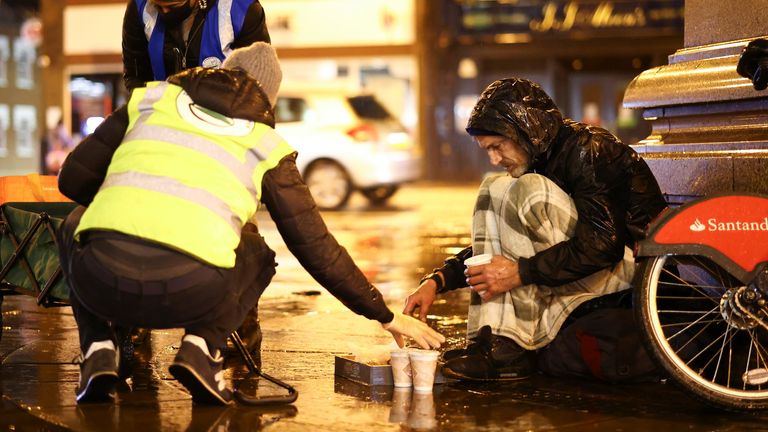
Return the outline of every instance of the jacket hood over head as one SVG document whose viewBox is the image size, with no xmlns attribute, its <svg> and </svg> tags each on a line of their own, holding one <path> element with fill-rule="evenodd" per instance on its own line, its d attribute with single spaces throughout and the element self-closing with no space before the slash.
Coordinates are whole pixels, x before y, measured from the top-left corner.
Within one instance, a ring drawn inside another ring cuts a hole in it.
<svg viewBox="0 0 768 432">
<path fill-rule="evenodd" d="M 470 116 L 466 130 L 471 135 L 483 135 L 489 132 L 510 138 L 517 137 L 518 131 L 528 142 L 521 143 L 534 161 L 547 152 L 556 137 L 563 122 L 562 114 L 552 100 L 538 84 L 522 78 L 508 78 L 493 82 L 483 91 Z"/>
<path fill-rule="evenodd" d="M 187 69 L 168 78 L 168 82 L 182 87 L 195 103 L 221 114 L 234 118 L 244 119 L 262 123 L 274 128 L 275 122 L 274 112 L 266 94 L 261 88 L 258 82 L 242 70 L 235 70 L 197 67 L 191 69 Z"/>
</svg>

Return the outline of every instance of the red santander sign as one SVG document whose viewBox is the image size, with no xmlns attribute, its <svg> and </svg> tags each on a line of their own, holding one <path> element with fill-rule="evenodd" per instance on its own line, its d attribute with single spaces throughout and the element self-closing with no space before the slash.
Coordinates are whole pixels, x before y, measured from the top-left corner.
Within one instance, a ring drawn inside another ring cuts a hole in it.
<svg viewBox="0 0 768 432">
<path fill-rule="evenodd" d="M 655 235 L 653 239 L 657 244 L 694 244 L 712 247 L 733 261 L 747 272 L 753 271 L 759 262 L 768 261 L 768 198 L 756 196 L 723 196 L 704 200 L 686 207 L 676 213 Z"/>
</svg>

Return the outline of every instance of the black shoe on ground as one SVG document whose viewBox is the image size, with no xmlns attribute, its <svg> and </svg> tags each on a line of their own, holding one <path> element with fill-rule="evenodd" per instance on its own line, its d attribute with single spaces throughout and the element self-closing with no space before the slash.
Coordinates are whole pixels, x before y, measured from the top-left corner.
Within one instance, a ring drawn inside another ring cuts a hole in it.
<svg viewBox="0 0 768 432">
<path fill-rule="evenodd" d="M 518 380 L 528 378 L 533 372 L 531 353 L 518 345 L 511 339 L 503 336 L 493 335 L 489 326 L 484 326 L 480 330 L 474 344 L 466 349 L 466 354 L 460 355 L 454 355 L 449 359 L 444 358 L 445 362 L 442 367 L 442 372 L 445 377 L 459 380 L 480 381 L 491 381 Z"/>
<path fill-rule="evenodd" d="M 80 366 L 80 378 L 78 387 L 76 390 L 76 401 L 79 403 L 98 402 L 110 401 L 113 397 L 115 392 L 115 388 L 119 380 L 117 359 L 119 355 L 115 349 L 103 348 L 95 351 L 87 358 L 82 360 Z"/>
<path fill-rule="evenodd" d="M 442 353 L 440 357 L 440 362 L 446 362 L 453 359 L 475 353 L 479 352 L 481 348 L 481 344 L 477 340 L 477 338 L 473 338 L 465 348 L 459 348 L 448 350 Z"/>
<path fill-rule="evenodd" d="M 215 405 L 227 405 L 232 403 L 232 391 L 227 388 L 222 369 L 223 363 L 223 358 L 218 352 L 216 358 L 212 357 L 196 344 L 190 341 L 190 335 L 186 335 L 182 340 L 181 346 L 169 370 L 172 376 L 188 389 L 192 396 L 193 402 L 202 404 Z M 198 338 L 203 344 L 205 343 L 202 338 Z"/>
</svg>

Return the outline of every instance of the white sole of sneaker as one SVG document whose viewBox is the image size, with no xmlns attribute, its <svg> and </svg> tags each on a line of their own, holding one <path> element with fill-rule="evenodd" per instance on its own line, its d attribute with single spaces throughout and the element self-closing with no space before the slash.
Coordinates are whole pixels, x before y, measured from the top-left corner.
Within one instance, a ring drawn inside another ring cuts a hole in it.
<svg viewBox="0 0 768 432">
<path fill-rule="evenodd" d="M 169 371 L 174 378 L 178 381 L 189 391 L 192 396 L 193 402 L 196 403 L 211 405 L 231 405 L 233 401 L 223 399 L 216 390 L 207 385 L 201 376 L 188 364 L 180 362 L 176 362 L 169 367 Z"/>
<path fill-rule="evenodd" d="M 92 375 L 83 390 L 76 394 L 76 401 L 79 403 L 108 401 L 115 395 L 115 388 L 119 380 L 119 375 L 115 372 L 100 372 Z"/>
</svg>

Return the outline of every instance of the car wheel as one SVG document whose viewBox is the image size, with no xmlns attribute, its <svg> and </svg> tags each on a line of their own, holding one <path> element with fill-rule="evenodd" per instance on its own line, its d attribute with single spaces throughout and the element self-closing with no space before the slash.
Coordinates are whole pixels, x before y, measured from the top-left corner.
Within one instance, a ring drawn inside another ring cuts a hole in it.
<svg viewBox="0 0 768 432">
<path fill-rule="evenodd" d="M 344 168 L 336 162 L 328 160 L 319 160 L 314 162 L 306 169 L 304 177 L 306 183 L 317 205 L 321 209 L 338 209 L 346 204 L 352 192 L 352 185 L 349 176 Z"/>
<path fill-rule="evenodd" d="M 371 187 L 362 189 L 361 192 L 369 201 L 373 205 L 383 205 L 390 197 L 396 193 L 400 186 L 396 185 L 383 185 L 381 186 Z"/>
</svg>

